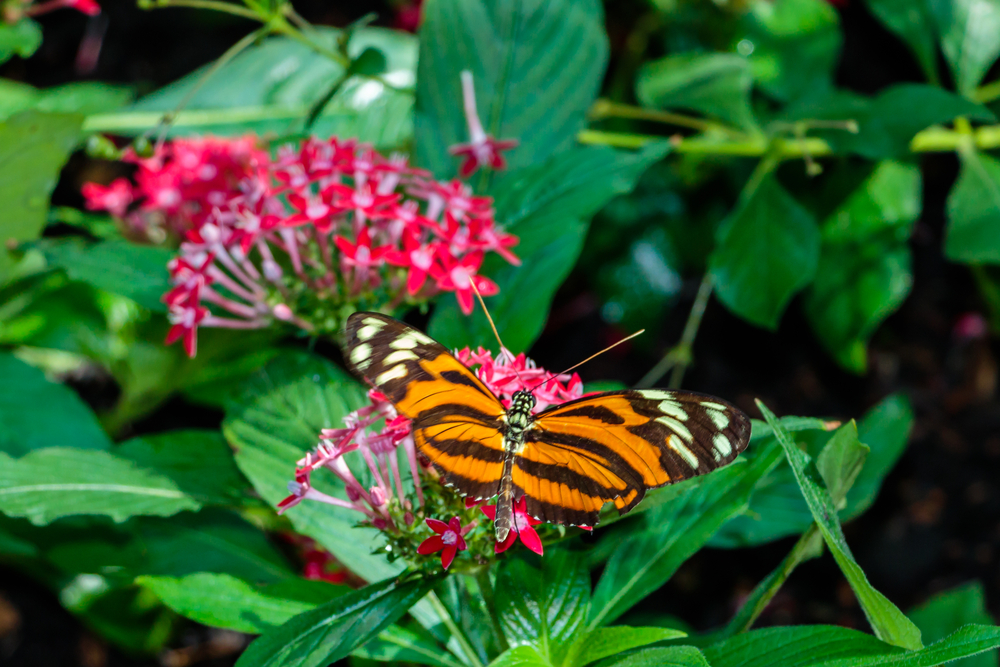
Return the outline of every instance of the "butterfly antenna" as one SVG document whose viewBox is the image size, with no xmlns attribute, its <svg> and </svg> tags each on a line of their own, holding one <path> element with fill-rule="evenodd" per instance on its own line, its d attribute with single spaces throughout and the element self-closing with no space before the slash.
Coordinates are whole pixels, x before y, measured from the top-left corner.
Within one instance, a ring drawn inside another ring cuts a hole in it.
<svg viewBox="0 0 1000 667">
<path fill-rule="evenodd" d="M 646 330 L 642 329 L 618 341 L 611 345 L 579 362 L 559 373 L 550 374 L 549 376 L 531 388 L 532 390 L 561 375 L 563 375 L 579 367 L 606 352 L 642 334 Z"/>
<path fill-rule="evenodd" d="M 470 286 L 475 294 L 483 310 L 500 347 L 501 356 L 506 351 L 509 356 L 514 357 L 504 345 L 500 337 L 494 322 L 474 281 L 470 277 Z M 511 365 L 519 381 L 524 386 L 524 382 L 517 371 L 516 365 Z"/>
</svg>

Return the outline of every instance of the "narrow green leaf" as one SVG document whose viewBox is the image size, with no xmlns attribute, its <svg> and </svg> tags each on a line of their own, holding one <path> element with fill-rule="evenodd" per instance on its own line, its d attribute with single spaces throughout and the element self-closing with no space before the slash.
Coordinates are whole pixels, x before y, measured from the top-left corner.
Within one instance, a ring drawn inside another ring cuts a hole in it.
<svg viewBox="0 0 1000 667">
<path fill-rule="evenodd" d="M 847 628 L 821 625 L 768 628 L 741 634 L 703 649 L 712 667 L 770 667 L 774 665 L 785 667 L 929 667 L 976 654 L 1000 646 L 1000 628 L 969 624 L 928 647 L 910 651 L 884 642 L 868 634 Z"/>
<path fill-rule="evenodd" d="M 168 261 L 176 254 L 171 248 L 135 244 L 122 240 L 109 240 L 90 245 L 71 239 L 43 244 L 46 258 L 51 265 L 64 269 L 70 279 L 85 282 L 99 289 L 131 298 L 142 306 L 156 312 L 166 312 L 166 307 L 160 299 L 171 287 L 167 266 Z"/>
<path fill-rule="evenodd" d="M 736 462 L 707 476 L 697 487 L 675 497 L 672 501 L 645 512 L 632 522 L 629 530 L 610 530 L 603 537 L 616 545 L 594 592 L 589 622 L 590 628 L 609 623 L 664 584 L 686 560 L 705 544 L 725 522 L 745 511 L 750 497 L 759 481 L 780 461 L 781 451 L 773 441 L 768 443 L 747 463 Z"/>
<path fill-rule="evenodd" d="M 686 636 L 685 632 L 669 628 L 651 627 L 635 627 L 620 625 L 616 626 L 594 628 L 588 632 L 580 634 L 568 654 L 564 663 L 568 667 L 582 667 L 596 661 L 657 642 L 680 638 Z"/>
<path fill-rule="evenodd" d="M 646 168 L 664 156 L 670 147 L 659 143 L 633 154 L 604 147 L 578 147 L 555 155 L 546 162 L 510 173 L 497 182 L 490 192 L 495 198 L 496 220 L 507 231 L 520 237 L 520 244 L 513 249 L 522 261 L 521 266 L 513 266 L 495 255 L 487 258 L 481 273 L 497 281 L 501 292 L 486 301 L 506 347 L 515 352 L 527 350 L 541 333 L 555 292 L 572 269 L 582 248 L 590 218 L 614 196 L 630 191 Z M 470 318 L 461 313 L 453 297 L 447 295 L 437 305 L 427 332 L 447 346 L 494 345 L 493 334 L 486 319 L 476 311 Z"/>
<path fill-rule="evenodd" d="M 686 53 L 666 57 L 643 65 L 637 76 L 637 97 L 644 106 L 666 109 L 688 109 L 704 113 L 740 127 L 749 128 L 754 127 L 755 123 L 750 107 L 750 95 L 753 79 L 747 60 L 735 54 L 715 53 Z"/>
<path fill-rule="evenodd" d="M 321 606 L 294 617 L 278 628 L 265 634 L 250 645 L 237 662 L 238 667 L 277 667 L 294 665 L 298 667 L 323 667 L 347 656 L 354 648 L 363 644 L 404 615 L 408 609 L 429 591 L 438 579 L 434 577 L 419 577 L 404 581 L 389 579 L 349 593 Z"/>
<path fill-rule="evenodd" d="M 281 625 L 293 617 L 350 591 L 347 586 L 335 586 L 326 582 L 295 579 L 265 586 L 254 586 L 231 575 L 201 572 L 180 578 L 149 576 L 138 577 L 136 583 L 149 589 L 166 605 L 182 615 L 201 624 L 255 634 L 266 632 Z"/>
<path fill-rule="evenodd" d="M 935 595 L 923 604 L 909 611 L 908 615 L 921 630 L 924 642 L 935 642 L 968 624 L 993 625 L 993 620 L 986 608 L 984 591 L 981 582 L 972 582 Z M 997 651 L 983 653 L 951 663 L 952 667 L 996 667 L 999 661 Z"/>
<path fill-rule="evenodd" d="M 576 133 L 584 127 L 586 114 L 598 91 L 607 62 L 608 48 L 601 5 L 595 0 L 526 0 L 515 3 L 496 3 L 483 0 L 430 0 L 422 6 L 416 104 L 415 147 L 416 162 L 442 179 L 456 175 L 460 162 L 448 153 L 449 146 L 470 141 L 464 110 L 460 73 L 465 69 L 473 74 L 478 112 L 487 133 L 499 139 L 517 139 L 520 145 L 506 154 L 510 171 L 543 163 L 547 158 L 574 145 Z"/>
<path fill-rule="evenodd" d="M 691 646 L 674 646 L 670 647 L 645 649 L 626 656 L 618 660 L 604 663 L 602 667 L 712 667 L 704 655 L 698 648 Z"/>
<path fill-rule="evenodd" d="M 1000 0 L 925 0 L 929 6 L 940 36 L 942 49 L 953 74 L 958 90 L 970 98 L 984 76 L 1000 54 L 1000 40 L 995 39 L 1000 30 Z"/>
<path fill-rule="evenodd" d="M 934 82 L 938 80 L 937 69 L 937 50 L 934 19 L 925 0 L 865 0 L 866 6 L 885 26 L 907 44 L 915 56 L 928 80 Z"/>
<path fill-rule="evenodd" d="M 814 468 L 809 468 L 810 458 L 806 453 L 797 447 L 775 417 L 762 402 L 757 401 L 758 408 L 771 425 L 795 475 L 796 480 L 827 545 L 858 598 L 877 636 L 892 644 L 912 649 L 921 649 L 920 631 L 897 607 L 871 586 L 849 549 L 843 535 L 834 502 Z"/>
<path fill-rule="evenodd" d="M 89 114 L 109 111 L 129 103 L 134 95 L 130 88 L 98 82 L 76 82 L 44 89 L 38 89 L 24 83 L 3 79 L 0 83 L 0 119 L 5 119 L 16 113 L 30 109 L 55 113 L 72 113 Z"/>
<path fill-rule="evenodd" d="M 502 562 L 497 573 L 495 603 L 500 624 L 509 645 L 514 646 L 530 644 L 538 647 L 540 654 L 554 664 L 560 664 L 570 645 L 576 638 L 587 618 L 590 600 L 590 577 L 583 560 L 573 553 L 563 550 L 558 550 L 540 559 L 539 568 L 522 559 L 510 559 Z"/>
<path fill-rule="evenodd" d="M 54 447 L 31 451 L 18 460 L 0 452 L 0 511 L 9 516 L 27 518 L 36 525 L 43 525 L 63 516 L 96 514 L 109 516 L 116 521 L 122 521 L 131 516 L 144 514 L 167 516 L 186 510 L 197 510 L 201 506 L 166 476 L 140 468 L 128 461 L 103 451 Z"/>
<path fill-rule="evenodd" d="M 382 662 L 427 664 L 437 667 L 461 667 L 461 663 L 439 645 L 437 641 L 426 633 L 421 634 L 413 630 L 396 625 L 391 625 L 381 632 L 378 636 L 352 651 L 351 656 Z"/>
<path fill-rule="evenodd" d="M 341 427 L 344 416 L 365 404 L 365 393 L 359 384 L 330 362 L 315 355 L 290 351 L 276 358 L 259 371 L 246 383 L 242 396 L 228 407 L 222 430 L 236 451 L 236 463 L 265 501 L 274 508 L 288 493 L 286 484 L 294 478 L 296 461 L 318 444 L 320 429 Z M 290 509 L 286 515 L 299 532 L 317 540 L 350 569 L 362 576 L 374 578 L 390 576 L 399 572 L 399 565 L 390 565 L 381 555 L 373 556 L 371 552 L 381 541 L 377 529 L 354 527 L 363 517 L 354 511 L 317 502 L 305 502 Z M 312 483 L 325 492 L 343 495 L 343 484 L 325 470 L 313 472 Z"/>
<path fill-rule="evenodd" d="M 710 257 L 709 268 L 714 280 L 716 296 L 734 313 L 756 325 L 775 329 L 791 297 L 812 280 L 816 272 L 820 249 L 820 234 L 813 216 L 780 186 L 773 175 L 767 175 L 748 199 L 743 201 L 719 230 L 718 244 Z"/>
<path fill-rule="evenodd" d="M 17 457 L 38 449 L 62 445 L 84 450 L 109 450 L 112 444 L 87 405 L 69 387 L 47 381 L 42 371 L 24 363 L 8 353 L 0 352 L 0 410 L 0 452 Z M 58 414 L 58 419 L 53 419 L 52 414 Z"/>
<path fill-rule="evenodd" d="M 962 164 L 958 179 L 948 197 L 946 208 L 948 221 L 944 246 L 945 255 L 954 262 L 1000 264 L 1000 162 L 988 155 L 971 150 L 960 152 Z"/>
</svg>

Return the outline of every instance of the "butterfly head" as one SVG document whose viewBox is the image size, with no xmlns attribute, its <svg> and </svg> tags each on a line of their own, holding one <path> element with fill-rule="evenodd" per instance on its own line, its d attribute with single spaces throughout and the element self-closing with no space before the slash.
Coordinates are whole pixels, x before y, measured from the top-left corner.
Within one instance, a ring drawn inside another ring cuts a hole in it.
<svg viewBox="0 0 1000 667">
<path fill-rule="evenodd" d="M 507 412 L 507 420 L 508 424 L 516 428 L 523 429 L 529 425 L 532 411 L 536 404 L 536 400 L 532 392 L 525 390 L 520 390 L 515 392 L 512 396 L 510 407 Z"/>
</svg>

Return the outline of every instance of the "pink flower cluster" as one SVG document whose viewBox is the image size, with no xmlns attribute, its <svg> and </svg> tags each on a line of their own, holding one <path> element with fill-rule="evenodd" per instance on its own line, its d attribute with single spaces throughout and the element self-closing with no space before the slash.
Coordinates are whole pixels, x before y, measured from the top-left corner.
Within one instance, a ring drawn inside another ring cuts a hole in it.
<svg viewBox="0 0 1000 667">
<path fill-rule="evenodd" d="M 3 4 L 3 20 L 7 23 L 15 23 L 25 16 L 33 17 L 42 15 L 58 9 L 67 8 L 76 10 L 90 16 L 95 16 L 101 12 L 101 8 L 95 0 L 45 0 L 41 2 L 33 2 L 29 0 L 13 0 Z"/>
<path fill-rule="evenodd" d="M 416 451 L 409 421 L 398 415 L 384 395 L 372 389 L 369 393 L 371 404 L 346 416 L 343 428 L 325 429 L 321 432 L 319 445 L 298 462 L 294 481 L 289 483 L 289 495 L 277 505 L 281 513 L 307 499 L 356 510 L 365 516 L 365 521 L 382 530 L 397 534 L 400 522 L 408 527 L 414 524 L 417 514 L 425 508 L 425 493 L 422 478 L 437 475 Z M 536 411 L 580 397 L 584 391 L 578 374 L 553 376 L 522 354 L 515 356 L 504 350 L 495 359 L 490 351 L 480 348 L 474 351 L 467 348 L 456 352 L 456 357 L 467 366 L 508 406 L 514 392 L 531 388 L 537 400 Z M 433 517 L 425 517 L 426 523 L 435 533 L 417 548 L 420 555 L 442 551 L 442 565 L 447 569 L 457 552 L 467 549 L 466 535 L 476 522 L 462 526 L 459 516 L 453 516 L 447 523 Z M 495 553 L 507 550 L 518 538 L 535 553 L 542 553 L 542 543 L 533 527 L 540 522 L 527 515 L 523 498 L 514 504 L 516 527 L 504 542 L 495 544 Z M 335 497 L 313 488 L 311 474 L 322 467 L 328 469 L 343 482 L 347 499 Z M 366 489 L 353 473 L 343 457 L 350 452 L 358 452 L 375 484 Z M 413 482 L 415 498 L 410 500 L 405 492 L 399 464 L 399 449 L 407 460 Z M 479 508 L 490 520 L 494 520 L 496 509 L 495 505 Z M 384 419 L 384 426 L 376 433 L 368 429 Z"/>
<path fill-rule="evenodd" d="M 496 227 L 491 198 L 475 196 L 461 181 L 440 182 L 409 166 L 404 156 L 384 157 L 370 147 L 352 141 L 309 139 L 297 147 L 282 147 L 274 160 L 251 138 L 173 140 L 152 158 L 128 158 L 138 165 L 134 183 L 122 178 L 105 187 L 89 183 L 83 189 L 88 208 L 107 210 L 142 230 L 154 221 L 183 236 L 179 254 L 169 265 L 173 289 L 164 296 L 172 324 L 167 343 L 183 338 L 188 355 L 195 356 L 198 327 L 261 328 L 280 320 L 320 334 L 339 330 L 341 306 L 393 309 L 403 303 L 420 303 L 441 292 L 454 292 L 465 314 L 473 309 L 473 284 L 483 296 L 497 293 L 497 284 L 478 274 L 486 253 L 495 252 L 514 264 L 520 263 L 511 250 L 518 239 Z"/>
</svg>

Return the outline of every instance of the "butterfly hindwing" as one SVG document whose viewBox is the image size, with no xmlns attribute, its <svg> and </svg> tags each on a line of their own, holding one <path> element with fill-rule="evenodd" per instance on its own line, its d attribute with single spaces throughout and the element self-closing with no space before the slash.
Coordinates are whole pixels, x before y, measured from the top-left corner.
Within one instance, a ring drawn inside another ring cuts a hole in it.
<svg viewBox="0 0 1000 667">
<path fill-rule="evenodd" d="M 611 500 L 622 514 L 640 502 L 648 489 L 705 474 L 733 460 L 747 445 L 750 434 L 750 421 L 739 409 L 714 397 L 694 393 L 659 390 L 632 390 L 603 393 L 555 406 L 538 415 L 527 434 L 527 445 L 514 461 L 514 481 L 517 495 L 526 495 L 528 512 L 544 521 L 594 526 L 604 503 Z"/>
<path fill-rule="evenodd" d="M 356 313 L 347 320 L 345 357 L 355 373 L 367 379 L 394 404 L 398 412 L 412 421 L 413 434 L 418 451 L 428 458 L 442 474 L 446 482 L 468 497 L 485 498 L 496 494 L 503 463 L 503 439 L 500 431 L 505 410 L 502 404 L 476 376 L 441 345 L 420 331 L 389 317 L 374 313 Z"/>
</svg>

